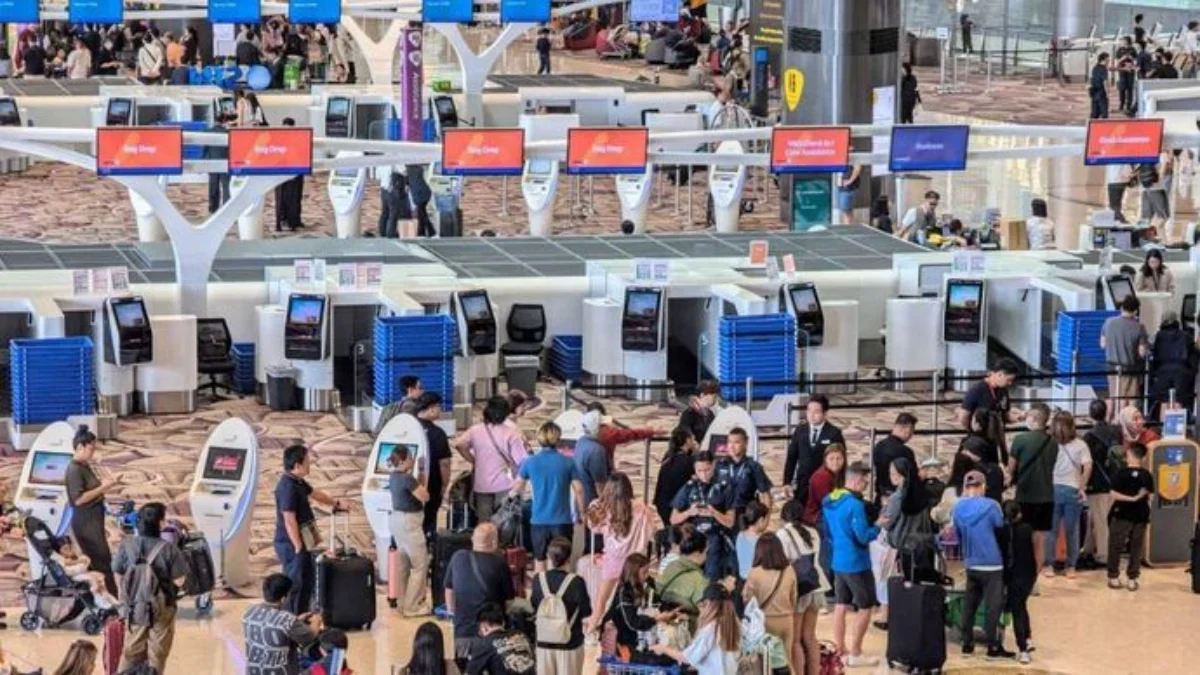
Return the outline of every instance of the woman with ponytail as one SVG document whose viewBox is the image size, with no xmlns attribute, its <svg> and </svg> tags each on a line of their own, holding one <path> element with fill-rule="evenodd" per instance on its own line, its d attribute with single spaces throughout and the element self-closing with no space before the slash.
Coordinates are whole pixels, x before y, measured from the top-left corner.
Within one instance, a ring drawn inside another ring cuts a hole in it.
<svg viewBox="0 0 1200 675">
<path fill-rule="evenodd" d="M 71 518 L 71 530 L 80 552 L 90 560 L 89 570 L 103 574 L 107 591 L 114 596 L 119 593 L 112 570 L 112 557 L 105 532 L 105 496 L 117 486 L 116 481 L 110 478 L 100 481 L 91 465 L 95 455 L 96 436 L 84 425 L 80 425 L 73 439 L 74 455 L 66 470 L 65 481 L 68 498 L 73 510 Z"/>
</svg>

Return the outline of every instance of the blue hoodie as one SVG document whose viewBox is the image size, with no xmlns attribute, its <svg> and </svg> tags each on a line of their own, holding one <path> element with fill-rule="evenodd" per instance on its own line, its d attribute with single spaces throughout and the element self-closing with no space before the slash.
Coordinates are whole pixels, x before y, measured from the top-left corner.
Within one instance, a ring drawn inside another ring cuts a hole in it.
<svg viewBox="0 0 1200 675">
<path fill-rule="evenodd" d="M 823 499 L 822 506 L 826 527 L 830 534 L 832 545 L 832 568 L 834 572 L 850 574 L 871 570 L 871 566 L 868 545 L 879 537 L 880 529 L 869 524 L 864 503 L 860 496 L 845 489 L 836 489 Z"/>
<path fill-rule="evenodd" d="M 1002 569 L 1003 561 L 997 539 L 996 530 L 1003 527 L 1004 522 L 1000 507 L 995 501 L 984 496 L 973 496 L 960 499 L 952 511 L 952 521 L 957 531 L 960 540 L 965 567 L 969 569 L 989 568 Z"/>
</svg>

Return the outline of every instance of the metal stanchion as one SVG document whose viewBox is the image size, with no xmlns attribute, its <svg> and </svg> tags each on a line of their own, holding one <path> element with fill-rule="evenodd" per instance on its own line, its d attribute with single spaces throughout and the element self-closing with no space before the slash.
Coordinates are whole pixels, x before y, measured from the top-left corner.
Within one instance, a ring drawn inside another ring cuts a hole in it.
<svg viewBox="0 0 1200 675">
<path fill-rule="evenodd" d="M 648 438 L 644 441 L 643 489 L 643 502 L 649 504 L 650 502 L 650 476 L 651 448 L 652 440 Z"/>
<path fill-rule="evenodd" d="M 682 180 L 681 165 L 675 165 L 675 175 L 676 179 L 674 185 L 674 206 L 673 215 L 679 216 L 680 212 L 680 197 L 679 193 L 681 180 Z M 690 175 L 689 177 L 689 183 L 690 181 Z"/>
<path fill-rule="evenodd" d="M 748 413 L 750 411 L 752 402 L 753 382 L 753 377 L 747 377 L 745 381 L 745 407 Z"/>
<path fill-rule="evenodd" d="M 868 458 L 872 457 L 877 435 L 876 429 L 872 427 L 869 432 L 868 447 Z M 868 482 L 868 497 L 870 501 L 874 501 L 876 497 L 875 490 L 876 481 L 873 476 Z"/>
<path fill-rule="evenodd" d="M 1149 390 L 1149 370 L 1148 367 L 1143 370 L 1142 376 L 1143 384 L 1141 395 L 1143 414 L 1145 416 L 1149 416 L 1150 412 L 1150 399 L 1148 394 Z"/>
<path fill-rule="evenodd" d="M 505 217 L 509 217 L 508 206 L 508 176 L 502 176 L 502 190 L 501 211 L 501 215 Z"/>
<path fill-rule="evenodd" d="M 1077 384 L 1078 362 L 1078 349 L 1072 351 L 1072 360 L 1071 364 L 1072 372 L 1070 390 L 1070 410 L 1074 411 L 1077 397 Z"/>
<path fill-rule="evenodd" d="M 1174 409 L 1176 400 L 1176 389 L 1173 387 L 1169 389 L 1169 394 L 1168 409 Z"/>
<path fill-rule="evenodd" d="M 939 422 L 939 407 L 937 401 L 939 389 L 940 371 L 935 369 L 933 373 L 932 380 L 933 403 L 931 404 L 932 420 L 932 428 L 937 430 Z"/>
<path fill-rule="evenodd" d="M 1046 70 L 1049 62 L 1049 48 L 1043 49 L 1043 57 L 1041 62 L 1040 75 L 1038 89 L 1039 93 L 1044 90 Z M 1016 52 L 1014 49 L 1014 69 L 1016 64 Z"/>
<path fill-rule="evenodd" d="M 570 408 L 570 400 L 571 382 L 568 378 L 564 383 L 562 394 L 562 403 L 561 408 L 564 412 Z"/>
</svg>

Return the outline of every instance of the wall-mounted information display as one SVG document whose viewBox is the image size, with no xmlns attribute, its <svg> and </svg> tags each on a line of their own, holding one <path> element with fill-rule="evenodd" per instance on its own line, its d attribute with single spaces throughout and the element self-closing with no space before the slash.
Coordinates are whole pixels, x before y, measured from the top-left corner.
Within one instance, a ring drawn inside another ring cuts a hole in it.
<svg viewBox="0 0 1200 675">
<path fill-rule="evenodd" d="M 1161 119 L 1095 119 L 1089 121 L 1086 142 L 1085 165 L 1130 164 L 1156 164 L 1162 151 L 1165 120 Z"/>
<path fill-rule="evenodd" d="M 0 23 L 39 23 L 40 19 L 39 12 L 39 0 L 0 0 Z"/>
<path fill-rule="evenodd" d="M 567 154 L 567 170 L 569 174 L 619 174 L 644 172 L 648 157 L 648 129 L 639 127 L 621 128 L 577 128 L 568 129 Z"/>
<path fill-rule="evenodd" d="M 210 23 L 229 24 L 257 24 L 261 22 L 262 16 L 260 0 L 208 0 L 207 6 L 208 10 L 208 19 Z"/>
<path fill-rule="evenodd" d="M 842 172 L 850 165 L 851 128 L 847 127 L 775 127 L 772 132 L 771 149 L 771 171 L 775 173 L 819 173 Z"/>
<path fill-rule="evenodd" d="M 339 24 L 341 16 L 341 3 L 337 0 L 288 0 L 288 21 L 294 24 Z"/>
<path fill-rule="evenodd" d="M 118 24 L 123 22 L 123 0 L 69 0 L 68 5 L 68 18 L 70 23 L 85 23 Z"/>
<path fill-rule="evenodd" d="M 545 23 L 551 21 L 551 0 L 500 0 L 500 23 Z"/>
<path fill-rule="evenodd" d="M 443 131 L 442 152 L 442 172 L 449 175 L 521 175 L 524 165 L 524 129 L 519 128 L 489 129 L 448 128 Z"/>
<path fill-rule="evenodd" d="M 970 127 L 965 125 L 939 126 L 898 125 L 893 127 L 890 148 L 889 170 L 894 173 L 925 171 L 960 171 L 966 168 Z"/>
<path fill-rule="evenodd" d="M 272 128 L 251 127 L 229 129 L 229 174 L 234 175 L 291 175 L 312 173 L 313 133 L 311 128 L 284 127 Z"/>
<path fill-rule="evenodd" d="M 181 127 L 101 127 L 96 130 L 96 170 L 99 175 L 176 175 L 182 173 L 183 136 Z"/>
<path fill-rule="evenodd" d="M 473 0 L 422 0 L 422 20 L 426 23 L 468 23 L 473 21 Z"/>
</svg>

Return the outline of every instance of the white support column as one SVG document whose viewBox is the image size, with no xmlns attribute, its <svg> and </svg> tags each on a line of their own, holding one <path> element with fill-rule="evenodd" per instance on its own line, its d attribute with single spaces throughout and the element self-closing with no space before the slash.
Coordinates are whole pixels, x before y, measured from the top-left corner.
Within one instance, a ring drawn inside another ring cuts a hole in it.
<svg viewBox="0 0 1200 675">
<path fill-rule="evenodd" d="M 371 39 L 356 19 L 347 13 L 343 12 L 340 24 L 353 38 L 366 62 L 371 83 L 378 85 L 392 85 L 395 51 L 403 30 L 408 22 L 400 20 L 392 21 L 381 40 L 377 42 Z"/>
<path fill-rule="evenodd" d="M 175 260 L 176 281 L 180 304 L 179 313 L 208 317 L 207 294 L 208 281 L 216 255 L 227 233 L 243 212 L 256 200 L 286 180 L 288 176 L 253 176 L 247 181 L 246 186 L 201 224 L 195 225 L 186 219 L 168 198 L 164 186 L 153 176 L 116 177 L 117 181 L 146 200 L 155 210 L 170 238 Z"/>
<path fill-rule="evenodd" d="M 477 54 L 469 47 L 460 25 L 456 24 L 429 24 L 433 29 L 443 34 L 458 56 L 462 77 L 462 88 L 464 95 L 464 118 L 476 126 L 484 126 L 482 94 L 489 74 L 507 47 L 523 34 L 537 25 L 532 23 L 514 23 L 506 25 L 493 43 Z"/>
</svg>

